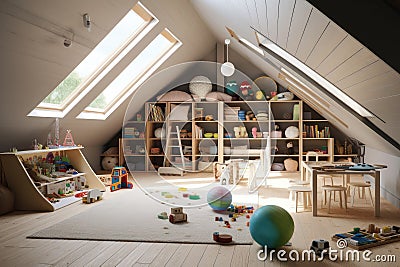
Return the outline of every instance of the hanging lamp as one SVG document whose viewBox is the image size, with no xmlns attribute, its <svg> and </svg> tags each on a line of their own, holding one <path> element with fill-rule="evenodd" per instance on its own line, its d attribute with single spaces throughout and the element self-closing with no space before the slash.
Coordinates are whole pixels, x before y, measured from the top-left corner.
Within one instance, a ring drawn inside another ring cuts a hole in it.
<svg viewBox="0 0 400 267">
<path fill-rule="evenodd" d="M 221 72 L 224 76 L 228 77 L 234 74 L 235 69 L 234 65 L 230 62 L 229 63 L 228 52 L 228 47 L 230 43 L 230 39 L 225 39 L 225 43 L 227 47 L 227 53 L 226 62 L 221 65 Z"/>
</svg>

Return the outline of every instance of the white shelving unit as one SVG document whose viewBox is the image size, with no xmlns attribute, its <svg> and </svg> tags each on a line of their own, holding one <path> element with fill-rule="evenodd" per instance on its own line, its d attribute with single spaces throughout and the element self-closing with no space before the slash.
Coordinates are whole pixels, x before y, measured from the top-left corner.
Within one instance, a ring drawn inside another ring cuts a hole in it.
<svg viewBox="0 0 400 267">
<path fill-rule="evenodd" d="M 84 176 L 87 184 L 91 188 L 96 188 L 104 192 L 106 188 L 93 171 L 80 150 L 84 147 L 61 147 L 56 149 L 22 151 L 14 153 L 0 153 L 0 158 L 2 170 L 5 176 L 9 188 L 14 194 L 15 198 L 15 202 L 14 206 L 16 210 L 51 211 L 53 211 L 80 200 L 82 198 L 76 198 L 74 195 L 60 198 L 58 202 L 52 203 L 45 196 L 49 186 L 68 180 L 73 181 L 77 177 Z M 55 181 L 48 182 L 37 184 L 28 173 L 23 164 L 23 160 L 32 157 L 39 157 L 46 158 L 49 152 L 62 154 L 70 159 L 70 163 L 76 170 L 80 170 L 78 174 L 59 178 Z"/>
</svg>

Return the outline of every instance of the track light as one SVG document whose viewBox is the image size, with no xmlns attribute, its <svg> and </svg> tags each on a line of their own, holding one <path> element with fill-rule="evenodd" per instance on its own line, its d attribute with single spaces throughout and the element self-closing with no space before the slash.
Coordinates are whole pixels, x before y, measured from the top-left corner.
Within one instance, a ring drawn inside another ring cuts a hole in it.
<svg viewBox="0 0 400 267">
<path fill-rule="evenodd" d="M 91 22 L 90 17 L 88 13 L 85 13 L 83 16 L 83 24 L 86 29 L 87 27 L 87 29 L 90 33 L 91 27 Z"/>
</svg>

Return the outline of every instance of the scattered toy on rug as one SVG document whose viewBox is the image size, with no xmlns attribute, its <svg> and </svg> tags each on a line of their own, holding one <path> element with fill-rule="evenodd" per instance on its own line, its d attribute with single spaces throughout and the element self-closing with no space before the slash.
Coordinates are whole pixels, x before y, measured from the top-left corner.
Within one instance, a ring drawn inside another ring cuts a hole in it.
<svg viewBox="0 0 400 267">
<path fill-rule="evenodd" d="M 183 207 L 173 207 L 175 208 L 171 208 L 171 214 L 169 216 L 169 222 L 174 223 L 183 222 L 187 222 L 187 214 L 185 213 L 183 213 Z"/>
<path fill-rule="evenodd" d="M 231 243 L 232 241 L 232 236 L 228 234 L 219 234 L 219 232 L 214 232 L 213 235 L 213 240 L 219 243 Z"/>
<path fill-rule="evenodd" d="M 164 219 L 162 220 L 167 219 L 168 219 L 168 217 L 167 212 L 160 212 L 162 213 L 158 214 L 158 218 L 160 219 Z"/>
<path fill-rule="evenodd" d="M 329 241 L 321 239 L 317 240 L 313 240 L 311 245 L 310 250 L 314 251 L 316 254 L 316 255 L 320 256 L 323 252 L 325 254 L 329 250 L 330 244 L 329 246 Z"/>
</svg>

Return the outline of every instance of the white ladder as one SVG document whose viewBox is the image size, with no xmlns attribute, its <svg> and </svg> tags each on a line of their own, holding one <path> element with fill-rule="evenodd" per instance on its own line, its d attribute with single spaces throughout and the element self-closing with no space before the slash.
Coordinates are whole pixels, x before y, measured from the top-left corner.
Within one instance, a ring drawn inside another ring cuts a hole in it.
<svg viewBox="0 0 400 267">
<path fill-rule="evenodd" d="M 172 152 L 173 148 L 179 148 L 180 155 L 182 163 L 182 169 L 184 172 L 186 168 L 185 165 L 185 157 L 184 157 L 182 145 L 180 135 L 180 131 L 178 126 L 176 126 L 176 132 L 172 132 L 172 126 L 169 126 L 167 134 L 166 146 L 166 150 L 164 160 L 164 165 L 165 167 L 167 162 L 167 158 Z M 170 139 L 175 135 L 177 136 L 178 144 L 179 145 L 174 145 L 172 140 Z"/>
</svg>

